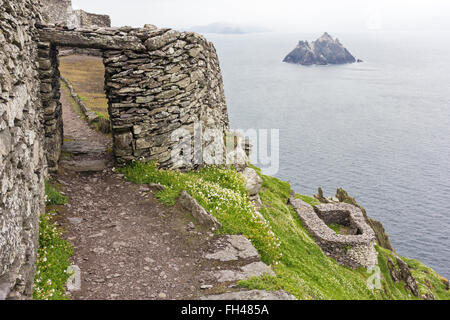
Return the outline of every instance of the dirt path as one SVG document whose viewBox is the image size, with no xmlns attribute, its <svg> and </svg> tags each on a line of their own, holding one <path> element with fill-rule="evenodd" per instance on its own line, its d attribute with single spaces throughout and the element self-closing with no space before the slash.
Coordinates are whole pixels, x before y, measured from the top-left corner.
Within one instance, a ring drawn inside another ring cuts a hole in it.
<svg viewBox="0 0 450 320">
<path fill-rule="evenodd" d="M 190 220 L 176 208 L 168 208 L 160 204 L 147 189 L 124 181 L 122 176 L 112 172 L 113 164 L 111 156 L 107 150 L 111 144 L 111 138 L 93 130 L 75 113 L 67 96 L 62 94 L 64 130 L 66 140 L 64 150 L 73 154 L 70 159 L 62 162 L 60 173 L 57 178 L 63 187 L 63 192 L 69 196 L 69 203 L 64 211 L 64 215 L 68 220 L 68 240 L 72 243 L 75 252 L 73 263 L 81 268 L 82 290 L 71 295 L 75 299 L 170 299 L 198 297 L 200 281 L 197 263 L 202 254 L 197 248 L 201 248 L 209 240 L 207 235 L 200 236 L 186 230 Z M 77 171 L 82 171 L 83 163 L 89 165 L 91 160 L 104 161 L 105 169 L 100 172 L 73 172 L 73 163 L 80 165 Z"/>
<path fill-rule="evenodd" d="M 64 151 L 65 158 L 55 179 L 62 185 L 62 190 L 69 198 L 69 202 L 61 211 L 61 223 L 67 227 L 67 238 L 74 248 L 72 263 L 81 269 L 81 290 L 71 292 L 72 299 L 197 299 L 204 295 L 241 290 L 236 287 L 237 279 L 267 272 L 267 267 L 260 262 L 256 251 L 245 238 L 214 235 L 200 226 L 179 206 L 165 207 L 156 200 L 149 188 L 124 181 L 123 176 L 113 172 L 113 160 L 109 151 L 111 138 L 92 130 L 74 111 L 68 96 L 62 91 L 62 97 L 65 138 Z M 210 258 L 204 258 L 208 253 L 214 253 Z"/>
</svg>

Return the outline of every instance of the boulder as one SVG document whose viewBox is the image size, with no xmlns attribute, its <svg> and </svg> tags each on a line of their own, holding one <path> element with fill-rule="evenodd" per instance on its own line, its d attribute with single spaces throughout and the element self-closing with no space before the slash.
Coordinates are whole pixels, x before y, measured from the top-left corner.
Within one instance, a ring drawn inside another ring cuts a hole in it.
<svg viewBox="0 0 450 320">
<path fill-rule="evenodd" d="M 250 196 L 253 196 L 258 194 L 262 186 L 262 182 L 263 182 L 261 178 L 254 169 L 247 167 L 242 173 L 246 181 L 246 188 Z"/>
<path fill-rule="evenodd" d="M 185 191 L 183 190 L 180 195 L 177 201 L 182 208 L 192 214 L 192 215 L 198 222 L 206 227 L 210 228 L 214 230 L 221 228 L 221 225 L 214 216 L 213 216 L 205 209 L 193 198 Z"/>
</svg>

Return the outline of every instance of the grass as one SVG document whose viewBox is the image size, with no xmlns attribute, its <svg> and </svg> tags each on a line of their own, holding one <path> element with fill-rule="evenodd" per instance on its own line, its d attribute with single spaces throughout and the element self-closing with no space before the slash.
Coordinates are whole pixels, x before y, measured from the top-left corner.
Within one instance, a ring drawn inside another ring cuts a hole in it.
<svg viewBox="0 0 450 320">
<path fill-rule="evenodd" d="M 298 194 L 296 194 L 296 198 L 301 200 L 311 205 L 311 206 L 315 206 L 321 204 L 320 201 L 315 198 L 309 196 Z"/>
<path fill-rule="evenodd" d="M 62 232 L 52 221 L 52 214 L 41 215 L 39 226 L 39 245 L 36 266 L 36 271 L 33 295 L 33 299 L 38 300 L 67 300 L 65 286 L 70 276 L 66 269 L 70 266 L 70 257 L 73 253 L 73 249 L 67 241 L 62 238 Z"/>
<path fill-rule="evenodd" d="M 331 224 L 327 226 L 329 227 L 329 228 L 333 230 L 336 234 L 340 234 L 341 232 L 341 225 L 337 224 Z"/>
<path fill-rule="evenodd" d="M 402 257 L 402 260 L 406 262 L 410 268 L 413 276 L 417 281 L 418 283 L 419 294 L 424 295 L 432 293 L 436 299 L 443 300 L 450 300 L 450 291 L 446 290 L 445 285 L 443 281 L 446 280 L 438 275 L 434 270 L 426 266 L 419 261 L 412 259 Z"/>
<path fill-rule="evenodd" d="M 391 257 L 394 262 L 393 253 L 377 246 L 379 261 L 378 265 L 382 275 L 380 283 L 381 289 L 370 289 L 367 284 L 374 273 L 362 268 L 355 270 L 337 264 L 335 260 L 325 256 L 305 229 L 292 208 L 286 204 L 290 191 L 289 183 L 281 181 L 273 177 L 265 176 L 258 170 L 263 180 L 263 187 L 260 196 L 265 206 L 260 211 L 269 222 L 274 232 L 281 242 L 282 259 L 278 265 L 273 267 L 277 277 L 265 277 L 255 278 L 239 283 L 249 288 L 273 290 L 283 289 L 293 294 L 300 299 L 417 299 L 404 289 L 404 283 L 394 283 L 391 279 L 387 265 L 387 258 Z M 432 293 L 439 298 L 449 299 L 449 292 L 445 290 L 445 286 L 435 272 L 424 273 L 432 278 L 436 288 Z M 297 195 L 297 197 L 312 205 L 316 204 L 315 199 L 307 196 Z M 423 280 L 418 277 L 418 282 L 423 284 Z M 420 272 L 420 267 L 414 273 Z"/>
<path fill-rule="evenodd" d="M 45 186 L 45 198 L 46 204 L 47 206 L 56 205 L 62 205 L 66 204 L 68 200 L 66 196 L 60 193 L 53 185 L 46 181 Z"/>
<path fill-rule="evenodd" d="M 95 112 L 105 118 L 109 120 L 108 107 L 108 102 L 104 90 L 104 77 L 105 71 L 102 58 L 82 55 L 73 55 L 71 56 L 61 57 L 59 69 L 61 73 L 72 85 L 77 93 L 79 98 L 85 103 L 88 109 Z"/>
<path fill-rule="evenodd" d="M 52 211 L 40 216 L 39 229 L 38 250 L 33 295 L 33 299 L 38 300 L 67 300 L 65 287 L 70 275 L 67 271 L 70 264 L 69 258 L 73 255 L 73 250 L 69 243 L 62 237 L 62 230 L 57 227 L 53 220 L 57 212 Z M 67 197 L 59 193 L 55 187 L 49 183 L 46 183 L 46 202 L 47 206 L 64 205 L 67 201 Z"/>
<path fill-rule="evenodd" d="M 156 194 L 157 198 L 167 205 L 173 206 L 181 191 L 185 190 L 207 210 L 216 217 L 223 227 L 218 232 L 222 234 L 242 234 L 250 240 L 260 253 L 262 261 L 269 264 L 276 264 L 280 258 L 279 241 L 269 226 L 256 215 L 255 209 L 250 201 L 245 188 L 244 178 L 234 170 L 209 167 L 198 171 L 185 173 L 168 170 L 159 170 L 153 162 L 146 163 L 134 162 L 126 167 L 117 170 L 125 174 L 127 179 L 136 183 L 158 183 L 167 187 L 167 189 Z"/>
<path fill-rule="evenodd" d="M 262 175 L 260 169 L 253 167 L 264 180 L 260 195 L 263 205 L 259 211 L 266 219 L 267 225 L 255 218 L 241 176 L 232 169 L 207 168 L 196 172 L 183 173 L 169 170 L 158 170 L 155 163 L 135 162 L 119 170 L 130 181 L 138 183 L 159 183 L 169 188 L 155 195 L 166 205 L 174 205 L 181 190 L 185 189 L 223 224 L 222 234 L 242 234 L 250 238 L 264 261 L 272 266 L 276 276 L 255 277 L 238 283 L 242 286 L 251 289 L 274 290 L 282 289 L 292 294 L 299 299 L 356 299 L 360 300 L 385 299 L 418 299 L 409 293 L 402 282 L 394 283 L 391 279 L 387 263 L 388 258 L 395 261 L 391 252 L 376 245 L 379 259 L 378 269 L 369 271 L 362 267 L 356 270 L 339 265 L 335 260 L 326 256 L 303 226 L 295 211 L 286 203 L 291 193 L 290 184 L 273 177 Z M 418 276 L 419 286 L 421 291 L 431 290 L 437 299 L 450 299 L 449 294 L 440 278 L 434 271 L 413 260 L 405 259 L 413 268 L 413 274 Z M 377 270 L 380 277 L 380 287 L 371 289 L 368 284 L 372 282 Z M 316 199 L 302 195 L 296 196 L 312 205 L 318 204 Z M 428 282 L 433 285 L 433 289 L 422 287 Z"/>
</svg>

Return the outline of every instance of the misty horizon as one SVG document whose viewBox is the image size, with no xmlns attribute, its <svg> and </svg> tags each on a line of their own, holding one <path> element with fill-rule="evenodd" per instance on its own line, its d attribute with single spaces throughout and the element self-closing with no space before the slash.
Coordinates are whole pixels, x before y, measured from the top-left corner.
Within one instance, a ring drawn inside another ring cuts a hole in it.
<svg viewBox="0 0 450 320">
<path fill-rule="evenodd" d="M 127 2 L 115 0 L 98 0 L 94 2 L 86 0 L 72 0 L 74 8 L 111 16 L 113 26 L 122 26 L 126 25 L 137 27 L 147 24 L 153 24 L 159 27 L 167 27 L 185 30 L 197 26 L 202 26 L 217 23 L 266 29 L 275 32 L 361 32 L 374 30 L 379 31 L 387 31 L 450 30 L 450 4 L 446 1 L 441 0 L 429 1 L 420 0 L 410 1 L 401 0 L 394 3 L 385 0 L 377 1 L 365 1 L 349 0 L 339 1 L 321 0 L 306 4 L 301 2 L 290 0 L 270 1 L 266 0 L 258 1 L 250 0 L 245 2 L 234 0 L 223 2 L 215 0 L 192 0 L 187 7 L 185 1 L 177 0 L 131 0 Z"/>
</svg>

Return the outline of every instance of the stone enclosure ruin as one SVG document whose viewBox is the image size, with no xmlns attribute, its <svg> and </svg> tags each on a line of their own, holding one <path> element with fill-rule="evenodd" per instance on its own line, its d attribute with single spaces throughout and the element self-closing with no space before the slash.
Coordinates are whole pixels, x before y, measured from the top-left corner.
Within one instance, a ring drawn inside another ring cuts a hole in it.
<svg viewBox="0 0 450 320">
<path fill-rule="evenodd" d="M 171 159 L 171 152 L 180 141 L 173 141 L 172 136 L 175 130 L 183 129 L 193 134 L 195 125 L 201 125 L 202 131 L 213 129 L 224 134 L 228 129 L 228 118 L 221 74 L 218 59 L 213 45 L 197 34 L 157 28 L 152 26 L 141 28 L 124 27 L 120 28 L 110 28 L 96 27 L 75 29 L 64 26 L 39 25 L 39 40 L 38 45 L 41 94 L 44 112 L 47 159 L 50 170 L 56 170 L 61 150 L 63 135 L 59 87 L 58 54 L 58 47 L 71 47 L 97 49 L 102 51 L 105 68 L 105 88 L 112 127 L 114 154 L 117 162 L 121 164 L 138 159 L 155 160 L 164 168 L 173 168 L 177 166 Z M 203 141 L 202 147 L 206 148 L 210 141 Z"/>
<path fill-rule="evenodd" d="M 377 253 L 375 249 L 375 233 L 365 221 L 364 217 L 360 209 L 352 205 L 344 203 L 323 204 L 313 207 L 299 199 L 291 197 L 289 201 L 294 208 L 306 229 L 311 233 L 317 243 L 322 249 L 325 254 L 335 259 L 340 264 L 353 268 L 363 267 L 368 268 L 374 267 L 378 263 L 377 258 Z M 328 226 L 335 224 L 344 226 L 347 230 L 346 234 L 338 234 Z"/>
</svg>

